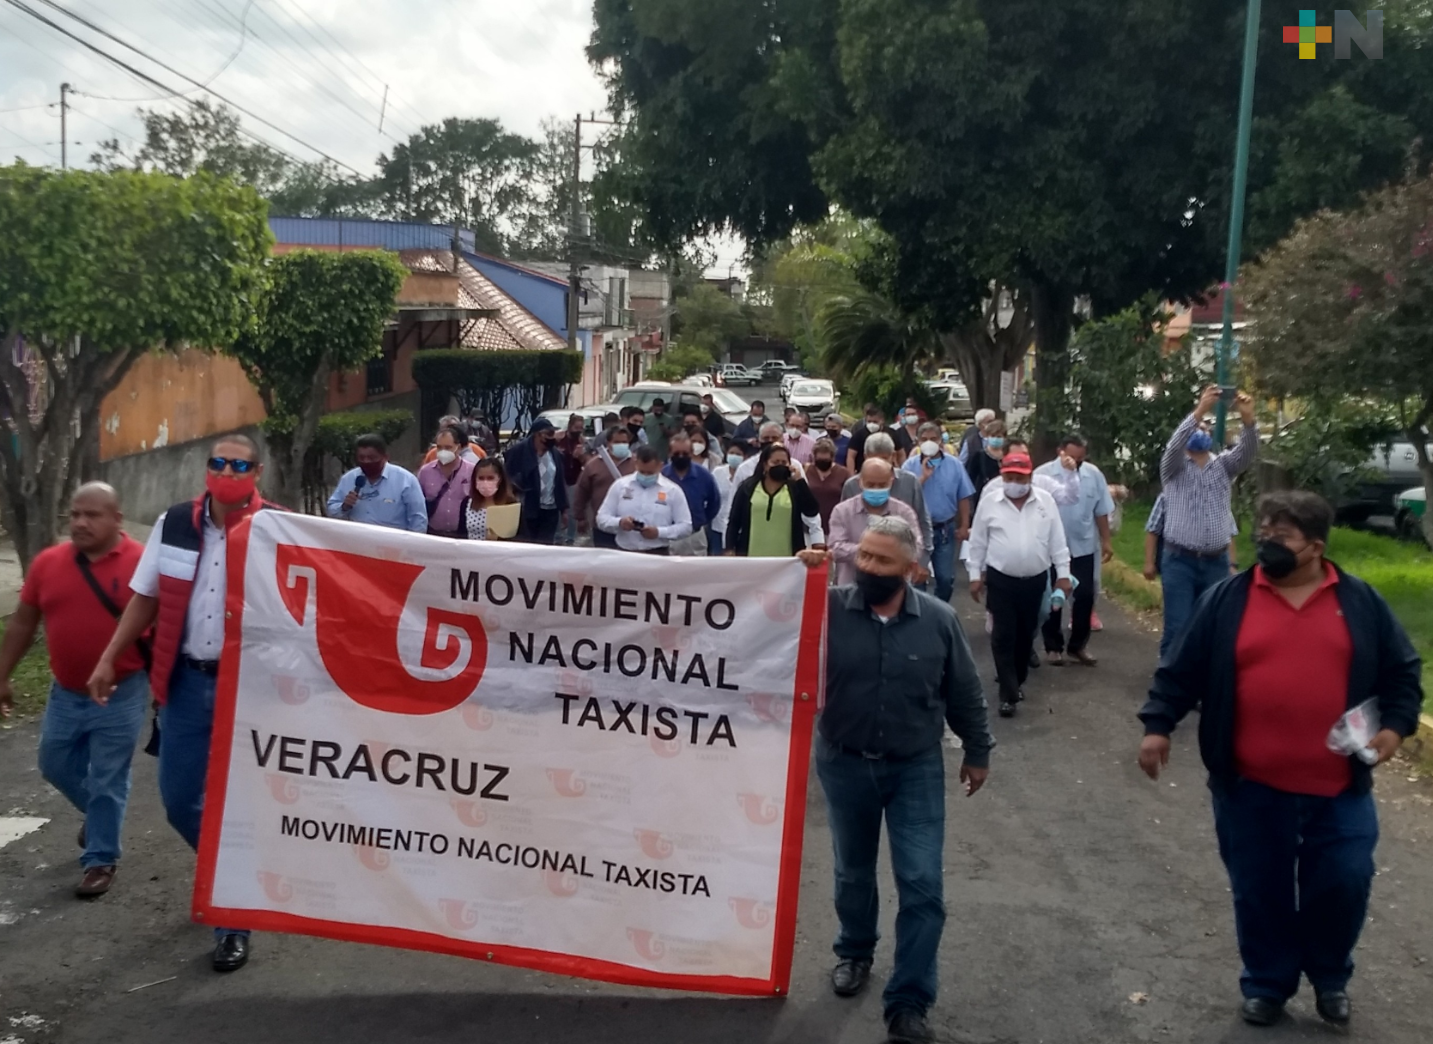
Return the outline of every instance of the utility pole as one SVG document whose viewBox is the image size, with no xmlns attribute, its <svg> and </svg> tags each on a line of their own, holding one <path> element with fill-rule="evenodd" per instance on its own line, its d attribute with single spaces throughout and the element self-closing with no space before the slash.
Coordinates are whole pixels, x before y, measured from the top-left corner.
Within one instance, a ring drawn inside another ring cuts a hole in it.
<svg viewBox="0 0 1433 1044">
<path fill-rule="evenodd" d="M 377 127 L 377 131 L 381 136 L 385 115 L 386 117 L 386 104 L 389 91 L 389 85 L 385 83 L 379 118 Z"/>
<path fill-rule="evenodd" d="M 1234 357 L 1233 326 L 1235 303 L 1235 287 L 1239 270 L 1247 177 L 1247 172 L 1261 5 L 1261 0 L 1248 0 L 1239 109 L 1235 164 L 1232 190 L 1225 276 L 1222 291 L 1222 329 L 1217 354 L 1217 380 L 1222 392 L 1217 408 L 1215 436 L 1216 447 L 1225 445 L 1225 438 L 1228 403 L 1232 396 L 1231 377 L 1231 363 Z"/>
<path fill-rule="evenodd" d="M 569 256 L 569 294 L 567 314 L 568 346 L 570 350 L 578 349 L 579 301 L 581 272 L 578 255 L 578 242 L 580 219 L 580 180 L 583 119 L 579 113 L 576 117 L 572 171 L 570 223 L 568 240 Z"/>
<path fill-rule="evenodd" d="M 68 83 L 61 83 L 60 88 L 61 147 L 61 160 L 62 170 L 67 170 L 67 94 L 72 89 Z"/>
</svg>

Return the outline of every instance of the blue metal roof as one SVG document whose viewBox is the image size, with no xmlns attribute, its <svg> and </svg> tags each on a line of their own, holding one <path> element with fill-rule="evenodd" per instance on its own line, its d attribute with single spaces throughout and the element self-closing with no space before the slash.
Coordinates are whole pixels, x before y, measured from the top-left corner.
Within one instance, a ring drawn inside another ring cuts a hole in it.
<svg viewBox="0 0 1433 1044">
<path fill-rule="evenodd" d="M 416 249 L 446 249 L 452 245 L 452 226 L 402 222 L 377 221 L 365 219 L 284 217 L 269 217 L 269 225 L 278 243 L 299 246 L 362 246 L 393 250 Z M 475 251 L 476 244 L 473 232 L 463 229 L 459 235 L 464 251 Z"/>
</svg>

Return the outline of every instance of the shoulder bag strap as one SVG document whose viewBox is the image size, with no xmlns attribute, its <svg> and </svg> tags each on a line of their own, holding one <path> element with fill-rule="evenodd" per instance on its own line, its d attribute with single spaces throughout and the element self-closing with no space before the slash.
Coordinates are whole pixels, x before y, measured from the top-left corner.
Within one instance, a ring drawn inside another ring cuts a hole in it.
<svg viewBox="0 0 1433 1044">
<path fill-rule="evenodd" d="M 103 607 L 117 620 L 122 616 L 123 611 L 104 590 L 92 572 L 88 558 L 77 550 L 75 560 L 82 576 Z M 152 664 L 152 656 L 149 643 L 141 638 L 136 640 L 135 645 L 141 656 L 146 672 L 150 671 Z"/>
</svg>

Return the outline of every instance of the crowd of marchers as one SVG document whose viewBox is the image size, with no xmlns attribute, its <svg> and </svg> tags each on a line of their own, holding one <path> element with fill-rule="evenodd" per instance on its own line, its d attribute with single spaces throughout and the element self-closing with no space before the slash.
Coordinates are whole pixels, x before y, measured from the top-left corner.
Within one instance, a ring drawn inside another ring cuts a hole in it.
<svg viewBox="0 0 1433 1044">
<path fill-rule="evenodd" d="M 867 986 L 879 937 L 876 863 L 884 820 L 898 893 L 894 954 L 882 1001 L 891 1042 L 926 1041 L 944 918 L 945 727 L 961 738 L 959 776 L 968 795 L 985 785 L 993 746 L 985 689 L 953 602 L 962 569 L 971 598 L 983 603 L 1000 716 L 1018 714 L 1033 667 L 1094 666 L 1095 606 L 1124 490 L 1108 483 L 1077 434 L 1062 437 L 1056 458 L 1040 465 L 990 410 L 980 411 L 957 445 L 911 401 L 889 427 L 881 409 L 869 405 L 852 431 L 833 413 L 816 433 L 798 410 L 776 421 L 758 401 L 730 435 L 715 408 L 677 415 L 660 400 L 606 416 L 594 434 L 577 413 L 562 432 L 542 418 L 502 453 L 482 420 L 444 417 L 416 473 L 390 461 L 382 438 L 364 435 L 326 504 L 331 519 L 446 538 L 591 548 L 585 553 L 786 558 L 829 570 L 827 691 L 813 753 L 834 839 L 837 934 L 831 989 L 846 998 Z M 1307 977 L 1324 1020 L 1348 1023 L 1352 956 L 1368 907 L 1378 829 L 1372 774 L 1415 729 L 1422 699 L 1419 659 L 1380 595 L 1325 557 L 1334 513 L 1317 494 L 1295 491 L 1267 495 L 1257 508 L 1257 562 L 1234 561 L 1233 483 L 1259 453 L 1252 400 L 1236 398 L 1241 427 L 1228 446 L 1215 445 L 1209 419 L 1220 393 L 1209 388 L 1171 436 L 1160 466 L 1162 493 L 1148 524 L 1146 573 L 1162 581 L 1165 629 L 1142 720 L 1139 765 L 1154 779 L 1170 757 L 1170 733 L 1196 710 L 1219 844 L 1232 886 L 1245 1021 L 1269 1026 Z M 10 676 L 43 623 L 54 677 L 37 752 L 42 775 L 79 810 L 80 896 L 100 897 L 116 882 L 132 764 L 152 703 L 158 708 L 145 751 L 158 757 L 158 793 L 172 827 L 193 848 L 198 843 L 224 634 L 228 533 L 258 510 L 282 510 L 260 498 L 260 447 L 238 434 L 214 442 L 201 493 L 162 514 L 144 546 L 124 534 L 119 493 L 98 482 L 80 487 L 70 506 L 70 538 L 35 558 L 0 650 L 0 714 L 10 714 Z M 213 968 L 233 972 L 250 958 L 248 930 L 214 927 Z M 1329 738 L 1353 708 L 1371 710 L 1379 726 L 1341 750 Z"/>
</svg>

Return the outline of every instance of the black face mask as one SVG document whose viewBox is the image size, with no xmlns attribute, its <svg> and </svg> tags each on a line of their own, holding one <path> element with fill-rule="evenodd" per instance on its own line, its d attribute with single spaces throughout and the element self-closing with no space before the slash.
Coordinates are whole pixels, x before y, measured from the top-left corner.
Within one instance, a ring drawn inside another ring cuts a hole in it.
<svg viewBox="0 0 1433 1044">
<path fill-rule="evenodd" d="M 791 478 L 792 470 L 788 465 L 775 465 L 768 468 L 766 474 L 771 478 L 779 482 L 786 482 Z"/>
<path fill-rule="evenodd" d="M 1257 550 L 1257 561 L 1267 576 L 1276 580 L 1286 578 L 1299 567 L 1298 554 L 1277 541 L 1264 540 L 1259 542 Z"/>
<path fill-rule="evenodd" d="M 830 470 L 834 463 L 833 459 L 821 458 L 814 459 L 814 466 L 819 470 L 823 472 Z"/>
<path fill-rule="evenodd" d="M 672 454 L 670 457 L 671 464 L 678 470 L 686 470 L 690 464 L 692 459 L 691 454 Z"/>
<path fill-rule="evenodd" d="M 903 586 L 905 582 L 904 577 L 897 575 L 880 575 L 857 569 L 855 584 L 869 606 L 879 606 L 889 602 Z"/>
</svg>

